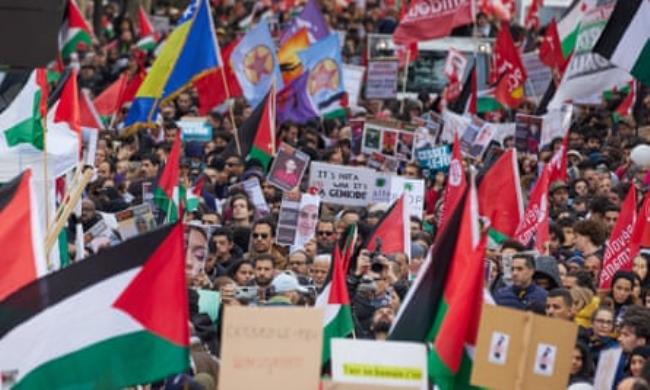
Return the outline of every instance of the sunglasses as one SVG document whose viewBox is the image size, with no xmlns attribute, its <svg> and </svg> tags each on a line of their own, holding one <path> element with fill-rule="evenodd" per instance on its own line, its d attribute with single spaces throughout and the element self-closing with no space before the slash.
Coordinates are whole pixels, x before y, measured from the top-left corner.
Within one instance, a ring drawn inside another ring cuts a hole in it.
<svg viewBox="0 0 650 390">
<path fill-rule="evenodd" d="M 267 239 L 269 236 L 269 234 L 265 233 L 253 233 L 252 235 L 253 239 L 259 239 L 259 238 L 263 239 Z"/>
<path fill-rule="evenodd" d="M 334 232 L 332 231 L 318 231 L 317 234 L 319 235 L 326 236 L 330 236 L 334 234 Z"/>
</svg>

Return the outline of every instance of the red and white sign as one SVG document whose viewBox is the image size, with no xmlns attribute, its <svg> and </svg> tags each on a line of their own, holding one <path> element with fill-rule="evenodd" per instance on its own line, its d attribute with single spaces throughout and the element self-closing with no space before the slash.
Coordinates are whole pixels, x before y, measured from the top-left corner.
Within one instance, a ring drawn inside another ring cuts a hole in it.
<svg viewBox="0 0 650 390">
<path fill-rule="evenodd" d="M 615 273 L 620 270 L 632 270 L 633 262 L 631 248 L 632 235 L 636 220 L 636 190 L 634 185 L 631 185 L 625 200 L 621 207 L 621 212 L 616 224 L 606 245 L 602 269 L 600 276 L 599 288 L 603 289 L 607 289 L 611 288 L 612 280 Z"/>
</svg>

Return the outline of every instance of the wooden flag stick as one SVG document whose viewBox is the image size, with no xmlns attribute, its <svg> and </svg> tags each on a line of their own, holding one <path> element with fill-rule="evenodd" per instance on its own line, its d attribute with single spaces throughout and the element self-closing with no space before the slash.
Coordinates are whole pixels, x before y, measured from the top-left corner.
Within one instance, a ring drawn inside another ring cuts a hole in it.
<svg viewBox="0 0 650 390">
<path fill-rule="evenodd" d="M 93 173 L 93 169 L 86 169 L 76 187 L 71 191 L 69 201 L 65 206 L 61 214 L 52 227 L 48 231 L 45 242 L 46 257 L 47 255 L 49 258 L 49 254 L 57 240 L 60 232 L 66 223 L 76 204 L 80 200 L 86 186 L 91 180 Z"/>
</svg>

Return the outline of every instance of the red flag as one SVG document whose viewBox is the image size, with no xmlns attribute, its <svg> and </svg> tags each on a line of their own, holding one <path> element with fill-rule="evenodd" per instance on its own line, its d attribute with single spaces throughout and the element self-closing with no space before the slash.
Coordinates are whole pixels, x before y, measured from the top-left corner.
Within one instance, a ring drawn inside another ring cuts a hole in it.
<svg viewBox="0 0 650 390">
<path fill-rule="evenodd" d="M 631 250 L 630 257 L 633 258 L 639 253 L 641 247 L 650 247 L 650 191 L 646 195 L 632 233 L 631 242 Z"/>
<path fill-rule="evenodd" d="M 239 97 L 243 94 L 240 86 L 230 64 L 230 57 L 232 52 L 239 42 L 239 39 L 235 39 L 222 49 L 221 57 L 223 60 L 223 68 L 216 69 L 208 72 L 200 78 L 194 82 L 198 94 L 199 102 L 199 114 L 204 115 L 216 106 L 224 102 L 226 99 Z"/>
<path fill-rule="evenodd" d="M 77 71 L 73 69 L 65 83 L 55 112 L 54 119 L 54 123 L 62 122 L 66 122 L 70 129 L 80 134 L 80 118 L 79 97 L 77 83 Z"/>
<path fill-rule="evenodd" d="M 554 80 L 557 85 L 560 82 L 565 69 L 568 64 L 569 60 L 567 57 L 565 60 L 562 50 L 556 22 L 554 18 L 546 27 L 546 31 L 539 48 L 539 57 L 541 62 L 550 67 L 553 73 Z"/>
<path fill-rule="evenodd" d="M 452 156 L 449 168 L 448 180 L 443 197 L 442 210 L 440 220 L 438 224 L 438 231 L 442 231 L 445 224 L 453 212 L 466 189 L 467 183 L 463 168 L 463 163 L 458 133 L 455 133 L 452 149 Z"/>
<path fill-rule="evenodd" d="M 483 177 L 479 187 L 479 197 L 480 213 L 490 219 L 490 227 L 507 236 L 513 236 L 523 217 L 523 208 L 517 159 L 516 150 L 513 147 L 504 153 L 494 164 Z"/>
<path fill-rule="evenodd" d="M 520 55 L 512 39 L 509 26 L 507 22 L 502 22 L 501 28 L 497 37 L 493 57 L 493 77 L 496 76 L 497 84 L 495 92 L 496 99 L 502 104 L 508 107 L 515 108 L 519 106 L 523 101 L 525 97 L 524 92 L 524 84 L 527 78 L 527 73 L 522 63 Z"/>
<path fill-rule="evenodd" d="M 611 288 L 613 275 L 620 270 L 626 270 L 631 271 L 633 264 L 631 253 L 631 239 L 636 220 L 636 190 L 634 185 L 631 185 L 624 202 L 621 207 L 621 212 L 616 224 L 606 245 L 599 285 L 599 289 L 607 289 Z"/>
<path fill-rule="evenodd" d="M 126 86 L 128 81 L 128 77 L 126 73 L 123 73 L 110 85 L 100 94 L 93 101 L 97 110 L 100 115 L 110 116 L 117 112 L 119 108 L 118 104 L 119 96 Z"/>
<path fill-rule="evenodd" d="M 455 27 L 471 23 L 473 22 L 472 11 L 472 3 L 468 0 L 447 1 L 433 2 L 429 0 L 414 0 L 410 5 L 408 11 L 401 19 L 393 35 L 394 41 L 399 44 L 403 44 L 418 41 L 426 40 L 448 36 Z"/>
<path fill-rule="evenodd" d="M 628 93 L 626 96 L 616 109 L 615 112 L 621 117 L 627 116 L 632 114 L 632 111 L 635 103 L 636 97 L 636 83 L 634 79 L 628 83 L 629 87 Z"/>
<path fill-rule="evenodd" d="M 539 14 L 539 10 L 543 5 L 543 0 L 533 0 L 528 9 L 526 14 L 525 21 L 525 27 L 529 30 L 537 30 L 540 26 Z"/>
<path fill-rule="evenodd" d="M 535 238 L 535 248 L 541 253 L 547 253 L 545 247 L 548 241 L 549 235 L 549 212 L 548 208 L 549 202 L 548 198 L 549 180 L 549 171 L 548 167 L 544 167 L 541 174 L 532 190 L 530 194 L 529 201 L 523 218 L 516 231 L 515 235 L 516 239 L 524 245 L 528 245 L 533 238 Z"/>
<path fill-rule="evenodd" d="M 568 177 L 567 173 L 568 163 L 568 159 L 567 155 L 568 149 L 568 131 L 564 137 L 560 148 L 553 156 L 549 164 L 548 168 L 550 172 L 549 175 L 549 183 L 552 183 L 556 181 L 562 181 L 566 182 Z"/>
<path fill-rule="evenodd" d="M 139 29 L 140 29 L 139 33 L 139 37 L 142 38 L 148 36 L 153 36 L 157 41 L 158 37 L 155 32 L 154 28 L 147 15 L 147 14 L 142 6 L 140 6 L 138 11 Z"/>
<path fill-rule="evenodd" d="M 410 254 L 410 219 L 408 211 L 405 204 L 407 195 L 403 195 L 397 199 L 378 223 L 366 242 L 366 248 L 372 252 L 377 246 L 377 238 L 381 243 L 381 252 L 386 254 L 399 252 Z"/>
<path fill-rule="evenodd" d="M 98 130 L 104 127 L 92 101 L 86 92 L 82 90 L 79 94 L 79 121 L 80 126 L 87 128 L 96 129 Z"/>
</svg>

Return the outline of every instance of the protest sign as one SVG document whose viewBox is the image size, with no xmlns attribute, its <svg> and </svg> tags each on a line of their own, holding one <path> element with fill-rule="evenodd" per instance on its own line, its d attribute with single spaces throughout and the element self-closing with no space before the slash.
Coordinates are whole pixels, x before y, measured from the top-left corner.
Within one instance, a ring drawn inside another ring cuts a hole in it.
<svg viewBox="0 0 650 390">
<path fill-rule="evenodd" d="M 573 111 L 573 105 L 566 104 L 556 109 L 550 109 L 543 117 L 541 144 L 543 146 L 549 145 L 554 138 L 563 138 L 566 133 L 570 128 Z"/>
<path fill-rule="evenodd" d="M 212 140 L 213 129 L 207 122 L 207 117 L 183 117 L 178 121 L 176 122 L 181 130 L 182 138 L 184 142 L 194 141 L 201 142 L 207 142 Z"/>
<path fill-rule="evenodd" d="M 394 158 L 386 156 L 377 152 L 373 152 L 368 156 L 367 165 L 368 167 L 381 172 L 396 172 L 400 165 L 400 161 Z"/>
<path fill-rule="evenodd" d="M 415 135 L 411 128 L 406 130 L 398 123 L 386 123 L 374 120 L 367 120 L 364 124 L 364 129 L 361 150 L 364 154 L 380 153 L 388 157 L 395 158 L 402 161 L 410 161 L 412 158 L 412 152 L 414 143 Z"/>
<path fill-rule="evenodd" d="M 356 107 L 358 102 L 363 82 L 365 71 L 365 67 L 348 64 L 343 64 L 343 81 L 345 90 L 348 94 L 348 100 L 350 107 Z"/>
<path fill-rule="evenodd" d="M 366 206 L 370 198 L 369 194 L 372 186 L 373 171 L 369 169 L 360 167 L 351 167 L 333 164 L 318 162 L 312 162 L 310 171 L 309 182 L 309 187 L 315 189 L 320 196 L 322 202 L 342 205 L 347 206 Z"/>
<path fill-rule="evenodd" d="M 248 307 L 226 306 L 224 311 L 219 382 L 219 390 L 276 389 L 294 390 L 317 389 L 320 381 L 323 311 L 318 309 L 291 307 Z"/>
<path fill-rule="evenodd" d="M 186 274 L 193 278 L 205 272 L 205 263 L 206 263 L 209 250 L 209 245 L 210 231 L 209 227 L 202 225 L 195 220 L 184 225 L 184 233 L 186 253 L 185 254 Z M 189 264 L 191 265 L 191 270 L 186 266 Z"/>
<path fill-rule="evenodd" d="M 457 133 L 461 136 L 472 121 L 471 117 L 460 115 L 449 110 L 445 109 L 442 113 L 444 124 L 442 131 L 440 134 L 440 141 L 447 143 L 452 143 L 454 138 L 454 134 Z"/>
<path fill-rule="evenodd" d="M 600 352 L 594 380 L 594 389 L 612 389 L 618 370 L 619 363 L 623 353 L 622 348 L 618 347 L 606 349 Z"/>
<path fill-rule="evenodd" d="M 442 117 L 438 114 L 430 111 L 424 114 L 420 117 L 413 118 L 412 122 L 420 128 L 424 128 L 428 134 L 432 136 L 434 140 L 437 140 L 442 130 L 444 125 L 444 121 Z"/>
<path fill-rule="evenodd" d="M 468 155 L 476 159 L 481 158 L 484 153 L 487 149 L 490 143 L 495 136 L 497 131 L 496 127 L 489 123 L 484 123 L 481 127 L 469 149 Z"/>
<path fill-rule="evenodd" d="M 552 73 L 550 68 L 541 62 L 538 52 L 535 51 L 522 54 L 522 61 L 528 77 L 524 86 L 526 96 L 540 98 L 546 91 L 552 79 Z"/>
<path fill-rule="evenodd" d="M 571 366 L 571 358 L 577 334 L 577 325 L 572 322 L 546 317 L 499 306 L 484 304 L 482 310 L 471 381 L 473 385 L 491 388 L 555 389 L 565 387 L 568 380 Z"/>
<path fill-rule="evenodd" d="M 83 160 L 85 164 L 91 166 L 95 165 L 95 158 L 97 147 L 98 137 L 99 131 L 96 129 L 82 127 L 83 155 Z"/>
<path fill-rule="evenodd" d="M 102 218 L 84 233 L 84 242 L 86 246 L 90 247 L 92 251 L 96 253 L 99 249 L 116 245 L 121 241 L 117 235 L 107 224 Z"/>
<path fill-rule="evenodd" d="M 350 119 L 348 123 L 351 129 L 352 137 L 351 141 L 352 145 L 351 148 L 354 155 L 357 155 L 361 153 L 361 148 L 363 136 L 364 131 L 365 119 Z"/>
<path fill-rule="evenodd" d="M 373 60 L 368 62 L 368 72 L 366 82 L 366 99 L 391 99 L 396 97 L 397 91 L 399 64 L 397 60 Z"/>
<path fill-rule="evenodd" d="M 301 249 L 310 239 L 314 237 L 316 225 L 318 221 L 319 212 L 320 198 L 316 195 L 306 194 L 284 193 L 282 201 L 279 216 L 276 237 L 276 242 L 281 245 L 290 245 Z"/>
<path fill-rule="evenodd" d="M 460 142 L 461 150 L 464 155 L 470 155 L 471 148 L 475 141 L 482 127 L 482 123 L 477 121 L 472 120 L 464 130 L 461 134 Z"/>
<path fill-rule="evenodd" d="M 390 386 L 374 384 L 362 384 L 344 383 L 326 380 L 324 380 L 322 390 L 410 390 L 417 389 L 420 387 Z"/>
<path fill-rule="evenodd" d="M 428 385 L 427 364 L 427 353 L 425 345 L 417 343 L 343 339 L 331 339 L 332 379 L 340 383 L 348 383 L 369 384 L 389 386 L 398 386 L 422 390 L 426 390 Z"/>
<path fill-rule="evenodd" d="M 432 180 L 438 171 L 447 172 L 451 161 L 451 150 L 449 145 L 433 146 L 428 142 L 418 147 L 417 144 L 414 153 L 416 161 L 422 169 L 424 175 Z"/>
<path fill-rule="evenodd" d="M 266 216 L 270 214 L 270 210 L 263 193 L 259 180 L 255 175 L 242 182 L 234 184 L 229 187 L 229 191 L 232 191 L 238 188 L 244 190 L 255 207 L 255 214 L 254 219 L 258 219 Z"/>
<path fill-rule="evenodd" d="M 297 187 L 300 183 L 310 159 L 309 155 L 283 142 L 279 147 L 275 158 L 269 172 L 268 178 L 268 182 L 277 187 L 285 191 L 289 191 Z"/>
<path fill-rule="evenodd" d="M 160 34 L 167 34 L 171 30 L 171 26 L 169 17 L 165 16 L 155 15 L 151 15 L 150 18 L 152 24 L 154 28 L 154 31 Z"/>
<path fill-rule="evenodd" d="M 119 212 L 115 213 L 115 218 L 117 222 L 119 233 L 124 240 L 146 232 L 155 228 L 155 222 L 153 213 L 149 204 L 144 203 Z"/>
<path fill-rule="evenodd" d="M 516 125 L 515 136 L 515 146 L 518 152 L 536 154 L 541 146 L 541 134 L 543 127 L 543 117 L 521 114 L 517 114 L 515 118 Z"/>
<path fill-rule="evenodd" d="M 400 197 L 403 193 L 407 193 L 406 204 L 410 215 L 415 216 L 421 219 L 423 215 L 424 207 L 424 197 L 425 189 L 424 180 L 420 179 L 409 179 L 402 176 L 393 175 L 390 180 L 390 198 L 389 203 L 393 202 Z"/>
</svg>

